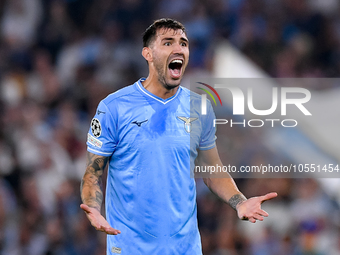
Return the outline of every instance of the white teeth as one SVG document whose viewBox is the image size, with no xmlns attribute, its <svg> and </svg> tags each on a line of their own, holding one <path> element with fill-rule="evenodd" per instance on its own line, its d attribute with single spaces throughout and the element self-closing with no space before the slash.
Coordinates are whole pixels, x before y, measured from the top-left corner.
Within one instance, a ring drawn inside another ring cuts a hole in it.
<svg viewBox="0 0 340 255">
<path fill-rule="evenodd" d="M 173 63 L 178 63 L 182 64 L 184 62 L 181 60 L 176 59 L 170 62 Z"/>
</svg>

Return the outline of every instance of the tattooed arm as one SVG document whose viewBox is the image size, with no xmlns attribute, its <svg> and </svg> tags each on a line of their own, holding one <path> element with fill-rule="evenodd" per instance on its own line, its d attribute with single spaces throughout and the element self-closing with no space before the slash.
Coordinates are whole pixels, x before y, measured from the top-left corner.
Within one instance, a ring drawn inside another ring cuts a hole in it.
<svg viewBox="0 0 340 255">
<path fill-rule="evenodd" d="M 205 178 L 203 179 L 208 188 L 224 202 L 229 204 L 232 208 L 236 210 L 239 218 L 243 220 L 248 220 L 254 224 L 257 220 L 263 221 L 263 216 L 267 217 L 268 213 L 261 209 L 261 204 L 265 201 L 273 198 L 277 196 L 277 193 L 269 193 L 263 196 L 258 197 L 254 197 L 247 199 L 238 189 L 232 177 L 230 175 L 226 178 Z M 203 166 L 223 166 L 218 154 L 217 147 L 209 150 L 200 151 L 197 159 L 197 164 Z"/>
<path fill-rule="evenodd" d="M 107 162 L 108 158 L 103 156 L 100 156 L 87 152 L 87 167 L 81 183 L 81 196 L 83 203 L 92 208 L 94 208 L 100 211 L 103 198 L 102 187 L 102 178 L 103 172 Z"/>
<path fill-rule="evenodd" d="M 100 214 L 101 206 L 103 200 L 102 183 L 102 176 L 106 165 L 108 160 L 108 157 L 101 156 L 93 154 L 94 153 L 87 152 L 87 167 L 81 183 L 81 198 L 83 203 L 80 207 L 83 209 L 92 225 L 98 230 L 110 234 L 115 235 L 120 234 L 120 231 L 112 228 L 102 215 Z"/>
</svg>

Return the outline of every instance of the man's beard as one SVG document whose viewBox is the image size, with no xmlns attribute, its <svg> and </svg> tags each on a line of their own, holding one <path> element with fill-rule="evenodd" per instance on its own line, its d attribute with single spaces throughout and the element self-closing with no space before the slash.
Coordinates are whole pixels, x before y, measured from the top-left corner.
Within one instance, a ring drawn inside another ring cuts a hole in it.
<svg viewBox="0 0 340 255">
<path fill-rule="evenodd" d="M 179 83 L 177 85 L 173 85 L 169 84 L 166 82 L 164 69 L 162 65 L 162 64 L 157 61 L 154 61 L 154 65 L 156 69 L 158 76 L 158 80 L 162 85 L 165 89 L 170 90 L 175 88 L 179 86 L 180 84 L 180 80 Z"/>
</svg>

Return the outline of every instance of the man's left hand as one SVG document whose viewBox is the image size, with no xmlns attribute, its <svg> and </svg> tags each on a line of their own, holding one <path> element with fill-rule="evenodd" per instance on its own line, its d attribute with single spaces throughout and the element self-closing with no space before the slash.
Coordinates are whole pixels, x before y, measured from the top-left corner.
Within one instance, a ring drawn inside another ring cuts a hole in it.
<svg viewBox="0 0 340 255">
<path fill-rule="evenodd" d="M 236 207 L 237 213 L 239 218 L 243 220 L 247 220 L 253 223 L 257 222 L 256 221 L 256 220 L 263 221 L 264 217 L 268 217 L 269 214 L 265 211 L 261 209 L 261 205 L 263 202 L 271 199 L 277 197 L 277 193 L 276 192 L 272 192 L 267 194 L 263 196 L 249 198 L 249 199 L 243 202 L 239 203 Z"/>
</svg>

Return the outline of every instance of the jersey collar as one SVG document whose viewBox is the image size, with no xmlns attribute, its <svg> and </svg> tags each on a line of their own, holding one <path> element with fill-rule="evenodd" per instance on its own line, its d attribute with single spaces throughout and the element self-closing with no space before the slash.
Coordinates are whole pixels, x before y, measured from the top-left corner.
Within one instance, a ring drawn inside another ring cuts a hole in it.
<svg viewBox="0 0 340 255">
<path fill-rule="evenodd" d="M 179 86 L 177 91 L 176 94 L 169 98 L 165 99 L 159 97 L 153 94 L 147 90 L 143 87 L 142 82 L 146 80 L 146 78 L 140 78 L 136 83 L 137 88 L 144 94 L 163 104 L 167 104 L 168 103 L 177 97 L 180 92 L 181 88 L 182 90 L 181 86 Z"/>
</svg>

